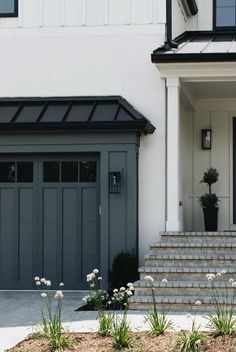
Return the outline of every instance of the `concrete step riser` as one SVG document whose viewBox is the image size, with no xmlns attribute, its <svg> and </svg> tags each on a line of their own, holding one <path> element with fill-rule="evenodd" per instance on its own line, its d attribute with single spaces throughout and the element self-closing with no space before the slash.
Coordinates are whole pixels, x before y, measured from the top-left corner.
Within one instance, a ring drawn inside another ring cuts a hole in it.
<svg viewBox="0 0 236 352">
<path fill-rule="evenodd" d="M 171 297 L 178 296 L 198 296 L 201 301 L 201 297 L 207 296 L 211 296 L 212 291 L 210 287 L 186 288 L 176 288 L 178 287 L 171 288 L 165 287 L 167 288 L 160 287 L 155 289 L 155 295 L 157 296 L 161 295 L 162 296 L 173 296 Z M 144 287 L 135 287 L 135 295 L 150 296 L 151 292 L 150 288 Z M 224 295 L 225 293 L 225 289 L 223 288 L 218 288 L 217 290 L 220 295 Z M 232 297 L 233 293 L 233 289 L 229 289 L 231 290 L 228 290 L 229 297 Z"/>
<path fill-rule="evenodd" d="M 220 243 L 224 242 L 229 243 L 236 243 L 236 237 L 224 236 L 220 237 L 220 236 L 215 237 L 211 236 L 205 236 L 207 237 L 201 236 L 203 237 L 185 236 L 162 236 L 161 238 L 161 242 L 172 242 L 176 243 L 180 242 L 185 243 Z"/>
<path fill-rule="evenodd" d="M 165 267 L 177 267 L 175 266 L 182 267 L 218 267 L 221 269 L 227 267 L 231 267 L 235 268 L 236 266 L 236 260 L 222 260 L 224 259 L 201 260 L 191 259 L 193 260 L 185 259 L 155 259 L 157 260 L 151 259 L 146 259 L 145 261 L 145 265 L 148 266 L 152 266 L 156 267 L 160 266 Z"/>
<path fill-rule="evenodd" d="M 152 276 L 154 280 L 158 280 L 160 281 L 164 278 L 165 278 L 170 281 L 170 280 L 177 281 L 182 281 L 182 280 L 190 282 L 195 281 L 204 281 L 206 278 L 206 274 L 208 273 L 197 273 L 177 272 L 165 272 L 161 273 L 157 272 L 140 272 L 140 280 L 144 280 L 145 275 L 150 275 Z M 236 281 L 236 273 L 228 273 L 224 275 L 224 279 L 219 279 L 219 281 L 227 280 L 227 281 L 231 278 L 235 279 Z"/>
<path fill-rule="evenodd" d="M 232 255 L 236 255 L 236 248 L 228 247 L 153 247 L 149 250 L 151 255 L 162 254 L 176 254 L 195 255 L 219 254 Z"/>
<path fill-rule="evenodd" d="M 203 304 L 199 306 L 198 307 L 193 304 L 181 304 L 174 303 L 170 304 L 157 304 L 157 309 L 160 313 L 163 309 L 169 312 L 173 312 L 190 313 L 194 314 L 195 312 L 202 313 L 205 315 L 209 312 L 215 312 L 215 310 L 214 306 L 206 304 Z M 135 310 L 151 310 L 153 309 L 153 305 L 149 303 L 141 302 L 130 302 L 129 307 L 130 309 Z"/>
</svg>

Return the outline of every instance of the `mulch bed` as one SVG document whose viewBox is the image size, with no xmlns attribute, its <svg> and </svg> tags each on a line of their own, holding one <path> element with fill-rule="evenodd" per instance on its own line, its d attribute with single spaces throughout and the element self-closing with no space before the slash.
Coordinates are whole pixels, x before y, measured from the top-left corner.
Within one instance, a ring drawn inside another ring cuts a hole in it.
<svg viewBox="0 0 236 352">
<path fill-rule="evenodd" d="M 129 349 L 124 349 L 121 351 L 144 352 L 178 352 L 177 341 L 179 337 L 179 333 L 167 333 L 161 336 L 156 337 L 151 335 L 147 332 L 140 332 L 138 333 L 133 333 L 133 338 L 132 347 Z M 112 340 L 110 337 L 102 337 L 96 333 L 75 333 L 70 335 L 73 342 L 70 346 L 62 351 L 67 352 L 78 351 L 83 352 L 109 352 L 114 351 Z M 214 337 L 209 335 L 208 341 L 203 344 L 201 348 L 201 352 L 236 352 L 236 336 L 232 337 L 228 336 L 224 337 Z M 10 352 L 53 352 L 47 340 L 37 335 L 30 337 L 17 345 L 17 346 L 7 351 Z"/>
</svg>

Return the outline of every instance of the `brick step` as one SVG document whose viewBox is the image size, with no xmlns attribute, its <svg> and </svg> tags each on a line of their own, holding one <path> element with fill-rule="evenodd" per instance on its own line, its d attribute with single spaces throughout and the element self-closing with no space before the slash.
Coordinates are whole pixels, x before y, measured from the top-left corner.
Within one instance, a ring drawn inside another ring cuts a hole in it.
<svg viewBox="0 0 236 352">
<path fill-rule="evenodd" d="M 181 267 L 179 266 L 202 267 L 220 267 L 218 268 L 227 267 L 236 267 L 236 255 L 220 254 L 200 254 L 196 255 L 183 253 L 184 254 L 151 254 L 145 256 L 145 266 L 166 266 L 171 267 L 176 266 Z"/>
<path fill-rule="evenodd" d="M 164 242 L 204 242 L 228 242 L 236 243 L 236 232 L 184 232 L 164 232 L 166 233 L 161 233 L 161 241 Z"/>
<path fill-rule="evenodd" d="M 165 278 L 171 281 L 180 281 L 184 280 L 185 281 L 189 280 L 190 282 L 195 281 L 200 281 L 205 280 L 207 274 L 212 273 L 216 274 L 220 270 L 216 267 L 203 267 L 199 268 L 193 267 L 172 267 L 160 266 L 156 267 L 150 266 L 144 266 L 139 268 L 140 280 L 144 280 L 145 275 L 151 275 L 154 280 L 161 280 Z M 231 277 L 236 280 L 236 267 L 225 267 L 220 269 L 222 269 L 226 270 L 226 274 L 224 274 L 220 279 L 219 277 L 219 281 L 224 280 L 228 281 Z"/>
<path fill-rule="evenodd" d="M 194 282 L 184 281 L 170 281 L 166 284 L 159 281 L 154 281 L 153 286 L 154 284 L 154 291 L 156 296 L 197 296 L 200 300 L 206 296 L 211 296 L 212 289 L 208 281 L 198 281 Z M 135 295 L 142 296 L 151 296 L 151 289 L 150 284 L 143 280 L 139 280 L 134 284 L 135 290 Z M 227 288 L 228 295 L 230 295 L 233 297 L 233 293 L 235 289 L 228 282 L 217 282 L 217 280 L 214 284 L 217 290 L 220 295 L 224 295 L 226 291 L 226 286 Z M 230 296 L 229 297 L 230 302 Z"/>
<path fill-rule="evenodd" d="M 189 297 L 183 296 L 156 296 L 156 302 L 158 311 L 165 310 L 168 312 L 180 312 L 184 313 L 195 312 L 200 312 L 198 313 L 204 312 L 204 314 L 215 310 L 212 300 L 211 296 L 206 296 L 202 297 L 201 304 L 197 306 L 195 303 L 200 298 L 197 296 L 193 296 Z M 152 296 L 143 296 L 139 295 L 137 296 L 133 295 L 129 300 L 129 305 L 130 309 L 137 310 L 148 310 L 153 309 Z M 236 304 L 233 305 L 236 306 Z"/>
<path fill-rule="evenodd" d="M 195 255 L 196 254 L 208 254 L 212 253 L 217 254 L 236 254 L 236 243 L 219 242 L 221 243 L 205 243 L 199 242 L 199 243 L 171 242 L 158 242 L 150 245 L 150 254 L 186 254 L 186 253 Z"/>
</svg>

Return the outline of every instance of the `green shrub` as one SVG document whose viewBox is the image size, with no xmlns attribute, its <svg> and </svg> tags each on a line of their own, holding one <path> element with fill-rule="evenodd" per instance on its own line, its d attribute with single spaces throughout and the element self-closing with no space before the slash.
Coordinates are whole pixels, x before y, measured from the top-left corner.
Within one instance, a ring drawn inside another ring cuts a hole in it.
<svg viewBox="0 0 236 352">
<path fill-rule="evenodd" d="M 116 288 L 119 287 L 126 286 L 127 282 L 134 282 L 138 280 L 139 279 L 138 268 L 138 257 L 128 252 L 125 252 L 121 251 L 114 257 L 112 266 L 112 270 L 110 271 L 108 275 L 109 289 L 111 291 Z"/>
</svg>

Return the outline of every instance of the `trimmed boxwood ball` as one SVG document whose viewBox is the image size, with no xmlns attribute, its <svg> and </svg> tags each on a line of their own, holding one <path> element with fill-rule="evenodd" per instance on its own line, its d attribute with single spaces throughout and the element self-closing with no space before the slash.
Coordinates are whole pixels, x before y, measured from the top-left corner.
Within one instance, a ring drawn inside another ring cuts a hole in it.
<svg viewBox="0 0 236 352">
<path fill-rule="evenodd" d="M 118 288 L 118 289 L 123 286 L 126 287 L 127 283 L 136 281 L 139 279 L 138 268 L 138 257 L 128 252 L 121 251 L 114 257 L 112 266 L 112 270 L 108 273 L 109 290 L 114 290 L 112 289 Z"/>
</svg>

